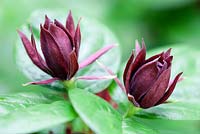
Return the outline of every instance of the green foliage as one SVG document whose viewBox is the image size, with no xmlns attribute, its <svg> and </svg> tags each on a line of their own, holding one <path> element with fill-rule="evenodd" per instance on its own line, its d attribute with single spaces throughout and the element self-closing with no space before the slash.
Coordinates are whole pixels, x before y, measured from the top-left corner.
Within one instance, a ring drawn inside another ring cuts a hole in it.
<svg viewBox="0 0 200 134">
<path fill-rule="evenodd" d="M 57 125 L 64 123 L 65 123 L 72 120 L 77 116 L 72 107 L 70 103 L 60 97 L 56 97 L 59 95 L 58 94 L 44 93 L 36 93 L 32 92 L 34 93 L 20 93 L 18 94 L 5 96 L 1 96 L 0 103 L 0 127 L 0 132 L 3 133 L 30 133 L 35 132 Z"/>
<path fill-rule="evenodd" d="M 131 118 L 126 118 L 114 109 L 105 101 L 89 92 L 79 89 L 71 89 L 69 92 L 69 96 L 73 106 L 76 111 L 83 120 L 95 133 L 104 134 L 122 134 L 120 133 L 126 134 L 130 134 L 139 133 L 143 134 L 152 133 L 156 133 L 155 131 L 144 125 L 139 122 L 135 121 Z"/>
</svg>

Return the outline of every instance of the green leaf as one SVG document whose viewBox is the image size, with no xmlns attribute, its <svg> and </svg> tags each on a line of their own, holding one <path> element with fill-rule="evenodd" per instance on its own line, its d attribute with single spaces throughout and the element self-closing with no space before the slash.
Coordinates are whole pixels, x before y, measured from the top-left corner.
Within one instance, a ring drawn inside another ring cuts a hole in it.
<svg viewBox="0 0 200 134">
<path fill-rule="evenodd" d="M 127 118 L 123 119 L 123 124 L 122 128 L 123 130 L 123 134 L 155 134 L 158 132 L 154 130 L 153 129 L 143 123 L 140 122 L 135 119 L 136 118 L 131 117 L 129 118 Z"/>
<path fill-rule="evenodd" d="M 122 132 L 121 127 L 122 119 L 120 114 L 111 107 L 113 106 L 110 105 L 102 99 L 94 95 L 93 94 L 80 89 L 73 89 L 69 91 L 69 96 L 73 106 L 76 111 L 82 119 L 95 133 L 104 134 L 117 134 Z"/>
<path fill-rule="evenodd" d="M 89 92 L 79 89 L 73 89 L 69 91 L 69 96 L 73 106 L 76 111 L 82 119 L 95 133 L 104 134 L 128 134 L 143 133 L 141 134 L 148 133 L 156 133 L 151 129 L 147 126 L 131 118 L 124 118 L 122 114 L 121 114 L 116 110 L 108 103 L 99 97 Z"/>
<path fill-rule="evenodd" d="M 0 97 L 0 132 L 3 133 L 30 133 L 39 131 L 47 128 L 67 122 L 73 120 L 76 116 L 76 114 L 73 109 L 70 103 L 64 100 L 60 97 L 56 97 L 59 95 L 57 94 L 52 94 L 32 93 L 28 92 L 30 93 L 20 93 L 15 95 L 3 96 Z"/>
<path fill-rule="evenodd" d="M 135 120 L 150 127 L 150 128 L 155 130 L 160 134 L 180 134 L 184 133 L 191 134 L 199 134 L 200 129 L 199 126 L 200 121 L 181 120 L 177 120 L 155 119 L 147 119 L 145 118 L 131 117 Z"/>
<path fill-rule="evenodd" d="M 159 105 L 159 106 L 148 109 L 145 109 L 137 113 L 138 116 L 148 118 L 168 119 L 175 120 L 200 120 L 200 107 L 199 102 L 192 102 L 188 101 L 190 102 L 176 102 L 164 104 Z"/>
<path fill-rule="evenodd" d="M 101 48 L 105 47 L 106 45 L 119 44 L 116 38 L 113 34 L 107 27 L 95 20 L 86 17 L 82 14 L 78 14 L 73 11 L 74 18 L 76 23 L 81 16 L 82 18 L 81 23 L 81 28 L 82 38 L 80 51 L 79 58 L 79 63 Z M 36 67 L 31 61 L 27 55 L 23 47 L 21 40 L 18 38 L 16 45 L 16 52 L 15 50 L 16 60 L 17 64 L 24 74 L 33 81 L 44 80 L 50 78 L 50 76 L 46 74 Z M 67 14 L 66 12 L 58 11 L 54 11 L 40 10 L 33 13 L 29 19 L 29 24 L 33 27 L 33 31 L 37 41 L 38 49 L 40 44 L 39 39 L 39 25 L 44 22 L 44 17 L 46 13 L 51 19 L 56 19 L 61 21 L 64 25 Z M 94 80 L 90 81 L 82 80 L 76 80 L 77 87 L 89 91 L 96 93 L 108 87 L 112 80 Z M 120 53 L 119 46 L 111 50 L 100 58 L 98 60 L 107 66 L 116 73 L 118 69 L 120 61 Z M 102 76 L 109 75 L 96 63 L 94 63 L 83 69 L 79 70 L 76 76 Z M 30 31 L 28 28 L 28 24 L 22 25 L 23 32 L 30 37 Z M 51 87 L 59 89 L 63 89 L 63 85 L 59 83 L 52 83 Z M 39 50 L 40 54 L 41 52 L 40 48 Z"/>
</svg>

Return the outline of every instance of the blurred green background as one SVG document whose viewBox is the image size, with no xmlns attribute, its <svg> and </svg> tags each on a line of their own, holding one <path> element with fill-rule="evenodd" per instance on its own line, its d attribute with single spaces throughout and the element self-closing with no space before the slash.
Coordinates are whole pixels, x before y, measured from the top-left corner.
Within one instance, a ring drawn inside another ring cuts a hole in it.
<svg viewBox="0 0 200 134">
<path fill-rule="evenodd" d="M 61 9 L 65 10 L 67 15 L 69 9 L 74 10 L 80 10 L 82 13 L 99 20 L 110 28 L 115 33 L 119 40 L 121 45 L 123 57 L 122 58 L 124 62 L 133 48 L 135 39 L 140 39 L 143 37 L 149 50 L 153 49 L 157 47 L 175 43 L 178 44 L 189 44 L 191 47 L 199 45 L 200 37 L 200 1 L 196 0 L 125 0 L 75 0 L 34 0 L 19 0 L 15 1 L 11 0 L 0 0 L 0 92 L 1 94 L 25 90 L 29 90 L 32 86 L 24 88 L 21 84 L 28 81 L 16 68 L 13 58 L 13 51 L 16 38 L 18 38 L 16 31 L 27 19 L 31 13 L 33 11 L 37 9 Z"/>
</svg>

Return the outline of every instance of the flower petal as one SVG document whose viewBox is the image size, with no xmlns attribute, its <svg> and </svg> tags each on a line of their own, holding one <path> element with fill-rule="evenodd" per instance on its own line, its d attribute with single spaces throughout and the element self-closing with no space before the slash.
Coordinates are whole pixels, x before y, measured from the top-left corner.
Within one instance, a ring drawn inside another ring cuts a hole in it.
<svg viewBox="0 0 200 134">
<path fill-rule="evenodd" d="M 80 25 L 80 20 L 78 24 L 79 25 L 77 25 L 75 34 L 74 38 L 75 46 L 75 51 L 78 59 L 80 45 L 81 43 L 81 38 Z"/>
<path fill-rule="evenodd" d="M 156 82 L 155 82 L 151 88 L 141 100 L 140 106 L 143 108 L 148 108 L 154 106 L 160 99 L 164 94 L 168 86 L 169 81 L 170 77 L 171 69 L 170 67 L 169 69 L 165 70 L 159 77 Z"/>
<path fill-rule="evenodd" d="M 125 85 L 126 83 L 127 79 L 126 81 L 127 78 L 126 75 L 127 77 L 127 74 L 132 62 L 133 62 L 134 58 L 134 51 L 133 51 L 127 63 L 123 74 L 123 80 Z M 128 88 L 126 88 L 126 93 L 128 93 Z"/>
<path fill-rule="evenodd" d="M 90 56 L 85 60 L 79 64 L 79 69 L 81 69 L 91 64 L 104 54 L 114 47 L 116 46 L 114 45 L 109 45 L 99 50 L 95 53 Z"/>
<path fill-rule="evenodd" d="M 157 79 L 159 77 L 160 71 L 160 70 L 157 65 L 158 62 L 156 61 L 152 61 L 154 62 L 150 62 L 145 64 L 141 67 L 138 70 L 132 78 L 130 84 L 129 93 L 134 96 L 136 101 L 140 101 L 139 100 L 143 95 L 147 93 L 152 85 Z"/>
<path fill-rule="evenodd" d="M 74 49 L 70 54 L 69 57 L 69 67 L 68 65 L 69 70 L 69 74 L 68 79 L 71 79 L 75 74 L 78 70 L 79 68 L 77 57 Z"/>
<path fill-rule="evenodd" d="M 165 59 L 169 57 L 171 53 L 171 48 L 170 48 L 164 53 Z"/>
<path fill-rule="evenodd" d="M 63 56 L 65 60 L 66 61 L 70 59 L 68 59 L 68 55 L 71 51 L 72 52 L 73 47 L 70 40 L 69 39 L 67 35 L 62 29 L 58 27 L 54 24 L 50 24 L 49 31 L 53 37 L 57 44 L 61 53 Z"/>
<path fill-rule="evenodd" d="M 49 74 L 50 72 L 45 62 L 42 58 L 37 51 L 35 41 L 33 35 L 31 35 L 32 44 L 26 36 L 25 34 L 24 34 L 20 31 L 18 31 L 18 35 L 19 34 L 24 46 L 27 53 L 30 58 L 34 64 L 40 68 L 40 69 Z"/>
<path fill-rule="evenodd" d="M 158 54 L 151 57 L 146 60 L 145 59 L 145 63 L 151 62 L 152 61 L 160 57 L 164 52 L 162 52 Z"/>
<path fill-rule="evenodd" d="M 168 89 L 165 93 L 164 96 L 155 104 L 157 105 L 161 104 L 167 100 L 174 90 L 177 83 L 179 79 L 183 72 L 182 72 L 178 74 L 170 85 Z"/>
<path fill-rule="evenodd" d="M 29 82 L 25 84 L 23 84 L 23 86 L 34 85 L 44 85 L 49 84 L 57 80 L 59 80 L 59 78 L 52 78 L 50 79 L 41 81 L 33 82 Z"/>
<path fill-rule="evenodd" d="M 135 52 L 137 56 L 138 54 L 141 50 L 140 44 L 139 43 L 137 39 L 135 42 Z"/>
<path fill-rule="evenodd" d="M 47 15 L 45 15 L 45 22 L 43 26 L 44 26 L 44 28 L 48 30 L 49 28 L 50 23 L 52 23 L 50 19 L 49 19 Z"/>
<path fill-rule="evenodd" d="M 56 42 L 52 36 L 47 30 L 42 27 L 41 28 L 41 38 L 40 36 L 41 42 L 41 47 L 47 64 L 49 68 L 53 71 L 54 75 L 54 77 L 57 77 L 61 79 L 66 79 L 68 72 L 67 64 L 64 59 Z"/>
<path fill-rule="evenodd" d="M 125 85 L 126 89 L 129 90 L 130 82 L 131 78 L 133 75 L 142 64 L 144 63 L 146 55 L 146 48 L 144 44 L 143 45 L 143 46 L 141 50 L 138 54 L 134 60 L 135 61 L 131 61 L 133 62 L 131 63 L 129 68 L 125 77 L 126 77 L 125 80 L 126 78 Z"/>
<path fill-rule="evenodd" d="M 173 58 L 173 56 L 169 56 L 165 61 L 167 62 L 168 67 L 171 67 L 172 62 Z"/>
<path fill-rule="evenodd" d="M 69 31 L 64 27 L 64 25 L 57 20 L 55 18 L 54 23 L 57 27 L 60 27 L 64 32 L 65 30 L 65 32 L 68 36 L 71 42 L 73 43 L 73 38 Z"/>
<path fill-rule="evenodd" d="M 74 36 L 75 30 L 74 22 L 71 11 L 70 11 L 67 18 L 66 23 L 66 29 L 68 29 L 68 30 L 72 36 Z"/>
</svg>

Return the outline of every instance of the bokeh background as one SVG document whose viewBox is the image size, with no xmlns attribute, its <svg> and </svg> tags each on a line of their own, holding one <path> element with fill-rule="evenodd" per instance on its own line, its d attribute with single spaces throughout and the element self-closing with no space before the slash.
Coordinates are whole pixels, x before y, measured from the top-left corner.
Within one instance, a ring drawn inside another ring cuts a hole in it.
<svg viewBox="0 0 200 134">
<path fill-rule="evenodd" d="M 199 46 L 200 36 L 200 0 L 75 0 L 19 0 L 15 1 L 11 0 L 0 0 L 0 93 L 3 94 L 25 90 L 30 90 L 31 86 L 25 88 L 21 86 L 22 83 L 28 81 L 16 67 L 13 56 L 15 41 L 17 37 L 16 29 L 22 25 L 27 19 L 31 13 L 33 11 L 37 9 L 61 9 L 65 10 L 67 15 L 69 9 L 74 10 L 80 10 L 84 14 L 97 19 L 109 27 L 117 36 L 120 42 L 123 56 L 121 60 L 125 61 L 133 47 L 135 39 L 140 39 L 143 37 L 149 50 L 162 46 L 165 46 L 171 44 L 187 44 L 192 47 Z"/>
</svg>

